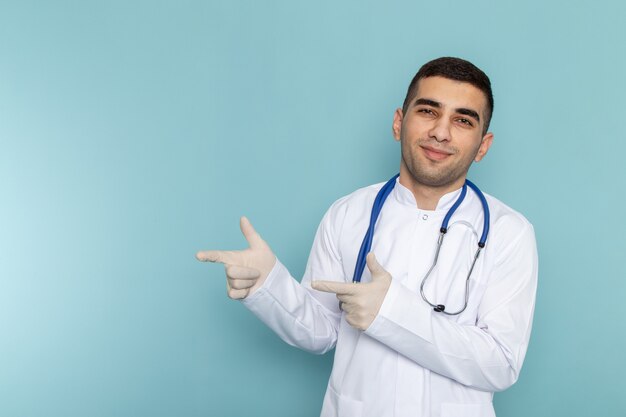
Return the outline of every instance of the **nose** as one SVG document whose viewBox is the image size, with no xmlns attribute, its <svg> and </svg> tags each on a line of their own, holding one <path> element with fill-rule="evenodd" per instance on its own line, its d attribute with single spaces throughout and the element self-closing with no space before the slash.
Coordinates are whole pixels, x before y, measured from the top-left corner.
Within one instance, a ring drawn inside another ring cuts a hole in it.
<svg viewBox="0 0 626 417">
<path fill-rule="evenodd" d="M 450 141 L 450 125 L 448 121 L 444 118 L 439 118 L 434 121 L 432 126 L 428 133 L 429 137 L 439 142 Z"/>
</svg>

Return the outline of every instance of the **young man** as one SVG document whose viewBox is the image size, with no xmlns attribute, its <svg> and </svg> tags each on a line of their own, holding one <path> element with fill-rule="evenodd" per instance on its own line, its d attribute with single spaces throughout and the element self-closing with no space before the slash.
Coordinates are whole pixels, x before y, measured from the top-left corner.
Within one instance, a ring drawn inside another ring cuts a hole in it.
<svg viewBox="0 0 626 417">
<path fill-rule="evenodd" d="M 471 63 L 457 58 L 440 58 L 423 65 L 411 83 L 402 109 L 396 109 L 392 126 L 394 138 L 401 143 L 400 177 L 361 189 L 333 203 L 319 226 L 302 282 L 298 284 L 244 217 L 240 227 L 251 247 L 242 251 L 199 251 L 198 260 L 225 263 L 229 296 L 241 302 L 288 343 L 317 354 L 336 348 L 334 362 L 321 413 L 323 417 L 448 416 L 494 416 L 492 393 L 508 388 L 517 380 L 526 352 L 531 329 L 537 281 L 537 254 L 533 228 L 523 216 L 489 195 L 483 203 L 478 192 L 464 186 L 469 166 L 485 157 L 494 137 L 487 130 L 494 106 L 489 78 Z M 370 223 L 374 203 L 381 207 L 361 283 L 352 283 L 360 247 Z M 381 189 L 390 189 L 384 202 L 374 202 Z M 447 213 L 452 213 L 444 238 L 441 232 Z"/>
</svg>

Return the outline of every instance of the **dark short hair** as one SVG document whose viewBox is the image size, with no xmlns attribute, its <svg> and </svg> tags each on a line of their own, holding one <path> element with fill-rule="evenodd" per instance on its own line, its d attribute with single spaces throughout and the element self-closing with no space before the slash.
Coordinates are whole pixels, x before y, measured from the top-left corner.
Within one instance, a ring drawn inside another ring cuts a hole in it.
<svg viewBox="0 0 626 417">
<path fill-rule="evenodd" d="M 483 92 L 487 100 L 487 107 L 485 117 L 484 133 L 486 133 L 493 113 L 494 103 L 490 80 L 484 72 L 468 61 L 459 58 L 451 57 L 441 57 L 424 64 L 419 70 L 412 80 L 408 88 L 402 110 L 405 115 L 411 101 L 417 93 L 418 85 L 419 80 L 429 77 L 438 76 L 457 81 L 469 83 Z"/>
</svg>

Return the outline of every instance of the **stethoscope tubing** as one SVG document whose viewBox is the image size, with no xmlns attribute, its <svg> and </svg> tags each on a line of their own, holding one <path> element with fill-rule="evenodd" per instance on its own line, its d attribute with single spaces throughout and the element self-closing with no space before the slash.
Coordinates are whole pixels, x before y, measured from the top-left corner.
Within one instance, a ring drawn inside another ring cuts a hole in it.
<svg viewBox="0 0 626 417">
<path fill-rule="evenodd" d="M 447 213 L 442 223 L 433 262 L 427 273 L 422 280 L 420 287 L 420 293 L 425 302 L 429 304 L 437 312 L 441 312 L 447 315 L 455 315 L 459 314 L 465 310 L 468 304 L 470 278 L 475 266 L 477 260 L 482 250 L 485 246 L 489 231 L 490 214 L 488 204 L 485 197 L 478 187 L 468 179 L 466 179 L 459 196 Z M 440 251 L 445 235 L 448 230 L 451 217 L 465 199 L 468 185 L 475 193 L 481 202 L 483 210 L 483 229 L 474 258 L 466 279 L 465 288 L 465 296 L 463 308 L 455 312 L 447 312 L 444 305 L 431 303 L 426 296 L 424 292 L 424 286 L 426 281 L 437 264 Z M 353 283 L 359 283 L 366 265 L 366 257 L 371 249 L 376 223 L 385 201 L 395 186 L 399 174 L 396 174 L 380 189 L 373 203 L 369 224 L 358 254 L 353 277 Z"/>
</svg>

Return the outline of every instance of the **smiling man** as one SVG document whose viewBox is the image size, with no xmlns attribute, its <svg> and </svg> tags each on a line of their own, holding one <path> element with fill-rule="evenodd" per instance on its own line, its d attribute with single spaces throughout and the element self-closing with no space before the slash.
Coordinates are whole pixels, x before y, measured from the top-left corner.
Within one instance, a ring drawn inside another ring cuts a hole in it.
<svg viewBox="0 0 626 417">
<path fill-rule="evenodd" d="M 530 337 L 537 281 L 537 254 L 533 228 L 523 216 L 491 196 L 485 195 L 466 179 L 469 166 L 485 157 L 495 136 L 487 131 L 493 110 L 493 98 L 489 78 L 471 63 L 457 58 L 440 58 L 425 64 L 411 81 L 403 107 L 395 111 L 392 128 L 394 138 L 401 143 L 400 174 L 387 182 L 366 187 L 336 201 L 328 210 L 317 231 L 304 277 L 300 284 L 277 259 L 246 218 L 241 219 L 241 229 L 250 246 L 244 251 L 198 251 L 198 260 L 225 263 L 229 297 L 239 300 L 289 344 L 318 354 L 336 348 L 333 367 L 321 411 L 322 417 L 494 416 L 492 393 L 510 387 L 518 378 Z"/>
</svg>

